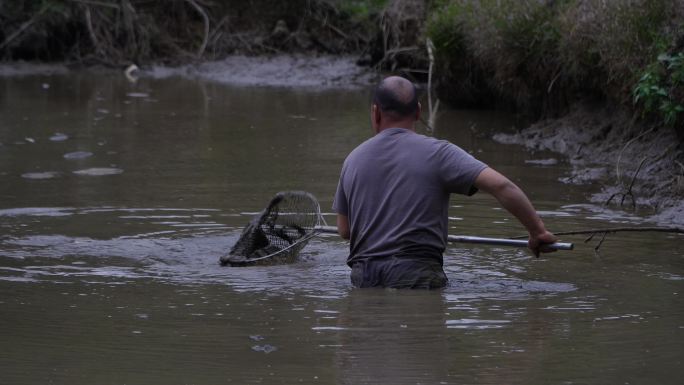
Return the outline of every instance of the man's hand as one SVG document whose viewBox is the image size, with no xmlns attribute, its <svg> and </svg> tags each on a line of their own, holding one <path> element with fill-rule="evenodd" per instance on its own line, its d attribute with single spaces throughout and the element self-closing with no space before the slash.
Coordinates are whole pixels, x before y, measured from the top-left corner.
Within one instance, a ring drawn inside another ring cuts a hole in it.
<svg viewBox="0 0 684 385">
<path fill-rule="evenodd" d="M 544 253 L 553 252 L 557 250 L 548 248 L 543 245 L 547 244 L 551 244 L 557 242 L 558 238 L 547 230 L 539 234 L 534 234 L 530 233 L 528 244 L 529 249 L 530 249 L 538 259 L 540 253 Z"/>
<path fill-rule="evenodd" d="M 507 178 L 491 168 L 485 168 L 475 180 L 475 186 L 480 189 L 492 195 L 500 202 L 503 207 L 511 213 L 523 224 L 530 234 L 528 246 L 537 258 L 541 252 L 549 252 L 556 251 L 543 246 L 546 244 L 554 243 L 558 240 L 553 234 L 547 231 L 542 220 L 536 212 L 530 201 L 520 188 Z"/>
</svg>

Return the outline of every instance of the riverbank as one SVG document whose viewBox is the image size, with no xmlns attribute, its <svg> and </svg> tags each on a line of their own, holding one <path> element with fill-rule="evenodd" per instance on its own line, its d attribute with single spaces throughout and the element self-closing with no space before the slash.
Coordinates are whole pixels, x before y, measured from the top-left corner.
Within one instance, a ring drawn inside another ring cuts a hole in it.
<svg viewBox="0 0 684 385">
<path fill-rule="evenodd" d="M 593 0 L 544 1 L 516 0 L 489 1 L 444 0 L 432 2 L 431 15 L 426 24 L 426 34 L 434 44 L 437 87 L 440 98 L 460 106 L 508 109 L 527 117 L 534 124 L 515 135 L 496 135 L 499 141 L 522 144 L 532 149 L 546 149 L 565 154 L 573 165 L 573 175 L 565 179 L 565 183 L 592 183 L 598 191 L 589 198 L 594 202 L 628 210 L 636 210 L 656 223 L 682 225 L 684 217 L 684 2 L 672 0 L 609 2 Z"/>
<path fill-rule="evenodd" d="M 110 76 L 119 76 L 127 78 L 133 84 L 141 78 L 153 78 L 158 79 L 174 77 L 183 78 L 248 87 L 274 87 L 323 89 L 330 88 L 351 88 L 368 87 L 378 78 L 378 73 L 356 63 L 356 57 L 347 55 L 308 55 L 298 54 L 286 55 L 253 56 L 236 55 L 227 57 L 221 60 L 209 61 L 171 66 L 156 64 L 142 67 L 131 66 L 126 69 L 113 69 L 101 66 L 83 68 L 79 67 L 73 68 L 64 64 L 50 64 L 26 62 L 18 62 L 0 63 L 0 76 L 10 77 L 38 75 L 43 76 L 62 75 L 72 72 L 100 73 Z"/>
<path fill-rule="evenodd" d="M 348 55 L 279 55 L 252 57 L 239 55 L 229 57 L 219 60 L 171 67 L 167 66 L 154 65 L 140 71 L 140 75 L 156 78 L 163 78 L 175 76 L 198 79 L 213 82 L 242 86 L 260 87 L 333 88 L 356 88 L 370 85 L 377 76 L 375 72 L 355 64 L 356 58 Z"/>
<path fill-rule="evenodd" d="M 571 112 L 560 118 L 542 120 L 514 134 L 497 134 L 493 136 L 497 142 L 523 145 L 532 150 L 548 150 L 565 155 L 572 166 L 571 176 L 561 178 L 561 182 L 569 185 L 588 184 L 595 187 L 595 192 L 588 197 L 590 201 L 607 207 L 637 213 L 650 222 L 665 226 L 684 226 L 684 152 L 674 132 L 664 127 L 650 126 L 637 122 L 626 110 L 599 104 L 585 103 L 573 106 Z"/>
</svg>

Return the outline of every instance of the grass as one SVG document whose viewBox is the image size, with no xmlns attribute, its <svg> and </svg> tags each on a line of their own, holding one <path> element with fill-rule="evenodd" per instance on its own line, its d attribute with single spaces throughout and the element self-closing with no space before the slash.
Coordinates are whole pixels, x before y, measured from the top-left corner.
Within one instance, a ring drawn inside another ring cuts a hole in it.
<svg viewBox="0 0 684 385">
<path fill-rule="evenodd" d="M 349 15 L 353 19 L 360 21 L 364 21 L 370 19 L 375 14 L 379 13 L 386 7 L 388 0 L 338 0 L 338 6 L 341 11 Z"/>
<path fill-rule="evenodd" d="M 589 95 L 632 106 L 646 117 L 655 118 L 665 125 L 683 126 L 682 55 L 684 36 L 684 7 L 679 0 L 642 0 L 620 1 L 590 0 L 439 0 L 433 2 L 426 32 L 437 48 L 439 70 L 448 74 L 449 87 L 460 88 L 459 84 L 470 84 L 469 88 L 483 88 L 520 110 L 539 115 L 557 113 L 577 99 Z"/>
</svg>

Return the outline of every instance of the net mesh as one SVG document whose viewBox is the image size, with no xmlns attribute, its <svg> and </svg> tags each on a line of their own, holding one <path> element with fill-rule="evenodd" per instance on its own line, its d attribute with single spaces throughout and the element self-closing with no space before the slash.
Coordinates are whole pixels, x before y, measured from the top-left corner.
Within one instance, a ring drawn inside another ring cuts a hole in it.
<svg viewBox="0 0 684 385">
<path fill-rule="evenodd" d="M 277 193 L 266 208 L 246 225 L 240 237 L 227 255 L 221 257 L 220 261 L 222 265 L 240 266 L 253 264 L 290 262 L 296 258 L 300 251 L 315 234 L 315 228 L 322 223 L 322 219 L 318 202 L 312 194 L 302 191 L 288 191 Z"/>
</svg>

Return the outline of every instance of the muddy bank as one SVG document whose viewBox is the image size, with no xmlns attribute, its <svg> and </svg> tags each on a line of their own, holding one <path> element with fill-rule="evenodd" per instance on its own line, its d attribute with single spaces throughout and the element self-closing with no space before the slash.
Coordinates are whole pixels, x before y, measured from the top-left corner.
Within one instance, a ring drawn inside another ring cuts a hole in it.
<svg viewBox="0 0 684 385">
<path fill-rule="evenodd" d="M 175 76 L 187 77 L 227 84 L 243 86 L 307 87 L 322 88 L 344 88 L 366 86 L 372 83 L 376 77 L 376 73 L 365 67 L 360 67 L 355 63 L 356 58 L 352 56 L 335 56 L 277 55 L 273 56 L 249 57 L 245 56 L 230 56 L 222 60 L 173 67 L 163 66 L 152 66 L 147 69 L 140 71 L 139 75 L 160 78 Z"/>
<path fill-rule="evenodd" d="M 0 76 L 16 76 L 39 75 L 57 75 L 66 73 L 70 70 L 65 65 L 61 64 L 34 63 L 18 61 L 20 62 L 0 63 Z"/>
<path fill-rule="evenodd" d="M 155 65 L 115 69 L 98 67 L 72 69 L 62 64 L 41 64 L 20 62 L 0 64 L 0 76 L 17 76 L 40 75 L 46 76 L 64 74 L 70 71 L 76 71 L 115 74 L 128 77 L 131 83 L 142 77 L 157 78 L 180 77 L 240 86 L 269 87 L 341 88 L 354 88 L 368 86 L 377 79 L 378 73 L 356 64 L 356 56 L 324 55 L 276 55 L 252 57 L 236 55 L 219 60 L 174 66 Z"/>
<path fill-rule="evenodd" d="M 515 134 L 496 134 L 493 139 L 503 143 L 519 144 L 534 150 L 550 150 L 567 156 L 573 167 L 572 174 L 560 181 L 569 184 L 592 184 L 597 189 L 588 199 L 593 202 L 615 208 L 637 213 L 660 225 L 684 225 L 684 149 L 673 130 L 664 127 L 650 126 L 638 123 L 624 110 L 584 103 L 575 105 L 569 114 L 561 118 L 542 120 Z"/>
</svg>

